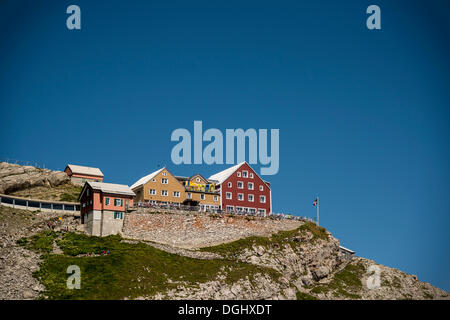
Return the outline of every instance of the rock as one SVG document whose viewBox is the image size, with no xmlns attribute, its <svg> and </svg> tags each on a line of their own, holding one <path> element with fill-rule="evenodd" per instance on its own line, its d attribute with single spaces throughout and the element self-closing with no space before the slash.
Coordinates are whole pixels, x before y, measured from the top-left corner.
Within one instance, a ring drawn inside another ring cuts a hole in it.
<svg viewBox="0 0 450 320">
<path fill-rule="evenodd" d="M 30 290 L 25 290 L 23 293 L 23 298 L 26 299 L 32 299 L 34 297 L 34 293 Z"/>
<path fill-rule="evenodd" d="M 37 186 L 57 186 L 70 181 L 70 179 L 65 172 L 55 171 L 28 166 L 23 166 L 1 162 L 0 163 L 0 193 L 9 193 L 15 191 Z"/>
<path fill-rule="evenodd" d="M 327 277 L 331 270 L 328 267 L 322 266 L 316 269 L 311 271 L 314 279 L 316 281 L 318 281 L 326 277 Z"/>
</svg>

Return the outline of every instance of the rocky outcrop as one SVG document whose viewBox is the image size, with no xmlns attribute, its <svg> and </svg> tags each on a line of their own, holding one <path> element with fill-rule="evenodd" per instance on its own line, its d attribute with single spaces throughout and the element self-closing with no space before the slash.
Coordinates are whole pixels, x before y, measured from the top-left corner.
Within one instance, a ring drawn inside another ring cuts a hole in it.
<svg viewBox="0 0 450 320">
<path fill-rule="evenodd" d="M 0 163 L 0 193 L 7 194 L 14 191 L 39 186 L 45 186 L 54 187 L 71 181 L 65 172 L 55 171 L 28 166 L 23 166 L 1 162 Z"/>
<path fill-rule="evenodd" d="M 261 266 L 269 267 L 276 270 L 282 274 L 298 288 L 310 285 L 328 276 L 341 265 L 344 261 L 339 250 L 339 241 L 327 232 L 328 239 L 313 239 L 313 235 L 308 232 L 303 232 L 300 243 L 293 239 L 286 239 L 285 243 L 280 246 L 254 246 L 238 254 L 238 259 L 242 261 Z"/>
<path fill-rule="evenodd" d="M 256 274 L 250 279 L 246 277 L 230 284 L 224 281 L 224 277 L 220 277 L 215 281 L 202 283 L 195 287 L 181 284 L 175 289 L 170 290 L 165 293 L 160 293 L 151 298 L 156 300 L 164 299 L 179 300 L 184 299 L 207 300 L 262 300 L 291 300 L 296 298 L 296 290 L 290 286 L 289 281 L 283 278 L 277 281 L 266 275 L 260 274 Z M 141 299 L 146 299 L 149 297 L 141 297 Z"/>
<path fill-rule="evenodd" d="M 33 272 L 38 271 L 41 260 L 39 254 L 29 250 L 17 244 L 17 240 L 23 237 L 28 237 L 33 235 L 42 231 L 49 230 L 51 226 L 55 231 L 62 230 L 75 230 L 79 224 L 79 220 L 68 214 L 57 214 L 46 212 L 32 212 L 0 206 L 0 299 L 16 300 L 17 299 L 35 299 L 45 288 L 38 280 L 33 277 Z"/>
</svg>

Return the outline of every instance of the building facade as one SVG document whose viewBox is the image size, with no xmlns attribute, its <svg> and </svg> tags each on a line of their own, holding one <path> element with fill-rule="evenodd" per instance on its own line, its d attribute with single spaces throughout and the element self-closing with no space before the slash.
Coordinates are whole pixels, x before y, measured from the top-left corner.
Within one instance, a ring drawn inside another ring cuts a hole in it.
<svg viewBox="0 0 450 320">
<path fill-rule="evenodd" d="M 79 185 L 84 185 L 85 181 L 98 182 L 102 182 L 104 176 L 99 168 L 90 167 L 68 164 L 64 171 L 70 178 L 73 183 Z"/>
<path fill-rule="evenodd" d="M 178 180 L 184 185 L 185 189 L 186 197 L 183 203 L 185 205 L 199 206 L 201 211 L 215 211 L 221 208 L 220 196 L 220 192 L 216 188 L 216 182 L 205 178 L 201 174 L 196 174 L 188 178 L 182 177 L 177 177 Z"/>
<path fill-rule="evenodd" d="M 135 195 L 133 191 L 126 185 L 97 182 L 92 182 L 88 181 L 84 185 L 78 199 L 80 203 L 81 223 L 85 225 L 85 232 L 90 235 L 97 236 L 106 236 L 112 234 L 117 234 L 121 232 L 124 218 L 127 208 L 133 206 L 133 199 Z"/>
<path fill-rule="evenodd" d="M 148 202 L 152 204 L 166 205 L 168 204 L 181 205 L 186 198 L 185 189 L 184 185 L 165 167 L 143 177 L 133 184 L 131 188 L 136 195 L 135 202 Z"/>
<path fill-rule="evenodd" d="M 217 181 L 216 189 L 220 190 L 221 206 L 222 210 L 240 213 L 257 213 L 267 215 L 271 213 L 272 204 L 271 203 L 271 189 L 269 183 L 261 179 L 258 175 L 245 161 L 211 176 L 208 180 Z"/>
</svg>

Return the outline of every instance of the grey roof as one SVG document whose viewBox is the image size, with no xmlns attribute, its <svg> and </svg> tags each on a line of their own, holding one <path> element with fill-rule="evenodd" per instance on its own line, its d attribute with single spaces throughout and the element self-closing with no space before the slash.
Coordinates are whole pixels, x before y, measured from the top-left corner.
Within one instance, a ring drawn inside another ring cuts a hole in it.
<svg viewBox="0 0 450 320">
<path fill-rule="evenodd" d="M 346 251 L 353 254 L 356 252 L 354 251 L 349 249 L 342 246 L 339 246 L 340 249 L 344 251 Z"/>
<path fill-rule="evenodd" d="M 73 173 L 78 174 L 91 175 L 95 176 L 99 176 L 103 177 L 103 174 L 99 168 L 83 166 L 78 165 L 68 164 L 67 166 L 72 172 Z"/>
<path fill-rule="evenodd" d="M 85 182 L 90 185 L 94 190 L 99 190 L 105 193 L 119 194 L 126 195 L 135 196 L 135 193 L 131 190 L 129 186 L 125 185 L 108 183 L 98 182 L 93 182 L 87 181 L 89 182 Z"/>
</svg>

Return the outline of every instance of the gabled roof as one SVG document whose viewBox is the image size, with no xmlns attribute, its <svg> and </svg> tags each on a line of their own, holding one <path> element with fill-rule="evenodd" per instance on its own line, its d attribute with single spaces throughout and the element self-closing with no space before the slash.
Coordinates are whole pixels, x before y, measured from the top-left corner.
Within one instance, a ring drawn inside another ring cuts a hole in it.
<svg viewBox="0 0 450 320">
<path fill-rule="evenodd" d="M 217 184 L 221 184 L 225 181 L 236 171 L 244 164 L 246 164 L 246 161 L 243 161 L 243 162 L 224 170 L 209 177 L 208 180 L 215 180 Z M 257 174 L 255 170 L 248 165 L 256 175 L 262 182 L 266 184 L 266 185 L 270 190 L 270 184 L 266 181 L 265 181 Z"/>
<path fill-rule="evenodd" d="M 245 163 L 247 163 L 245 161 L 222 171 L 213 175 L 208 178 L 210 180 L 214 180 L 218 181 L 218 184 L 221 184 Z"/>
<path fill-rule="evenodd" d="M 84 186 L 78 198 L 79 201 L 86 189 L 87 184 L 88 185 L 94 190 L 98 190 L 104 193 L 115 194 L 122 195 L 135 196 L 135 193 L 126 185 L 108 183 L 98 182 L 93 182 L 87 181 Z"/>
<path fill-rule="evenodd" d="M 199 173 L 195 174 L 193 176 L 189 177 L 189 180 L 191 180 L 195 177 L 197 176 L 204 180 L 204 181 L 209 182 L 207 181 L 209 180 L 204 177 Z"/>
<path fill-rule="evenodd" d="M 164 167 L 160 169 L 151 173 L 150 174 L 143 177 L 133 184 L 130 188 L 133 190 L 145 184 L 153 178 L 158 174 L 166 168 Z"/>
<path fill-rule="evenodd" d="M 65 167 L 67 167 L 73 172 L 71 173 L 79 174 L 96 176 L 100 176 L 103 177 L 103 174 L 99 168 L 90 167 L 77 165 L 69 164 Z"/>
</svg>

